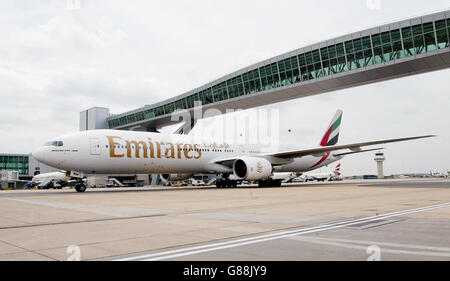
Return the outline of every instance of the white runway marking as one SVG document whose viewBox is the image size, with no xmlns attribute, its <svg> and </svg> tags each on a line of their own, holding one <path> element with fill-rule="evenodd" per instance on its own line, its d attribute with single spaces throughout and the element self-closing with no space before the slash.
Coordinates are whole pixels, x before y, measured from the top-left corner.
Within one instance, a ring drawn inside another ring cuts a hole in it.
<svg viewBox="0 0 450 281">
<path fill-rule="evenodd" d="M 419 245 L 415 245 L 396 243 L 383 242 L 360 240 L 353 240 L 336 238 L 314 237 L 302 236 L 304 237 L 292 237 L 288 239 L 292 239 L 299 240 L 301 239 L 310 240 L 325 241 L 338 242 L 358 244 L 367 245 L 374 245 L 390 247 L 402 248 L 406 248 L 422 250 L 440 251 L 445 252 L 450 252 L 450 248 L 444 247 L 425 246 Z"/>
<path fill-rule="evenodd" d="M 390 213 L 382 215 L 344 221 L 330 224 L 326 224 L 308 228 L 298 229 L 267 234 L 240 239 L 236 239 L 228 241 L 197 246 L 149 254 L 141 255 L 118 259 L 118 261 L 132 261 L 136 260 L 149 261 L 153 261 L 170 259 L 185 256 L 224 249 L 242 246 L 257 243 L 284 238 L 312 233 L 334 229 L 340 228 L 366 222 L 376 221 L 388 218 L 393 217 L 447 207 L 450 207 L 450 202 L 442 204 L 419 208 Z"/>
<path fill-rule="evenodd" d="M 425 246 L 402 244 L 370 241 L 352 240 L 340 239 L 329 238 L 307 237 L 303 237 L 298 236 L 294 237 L 289 237 L 288 239 L 304 242 L 345 248 L 361 250 L 365 251 L 369 245 L 376 245 L 382 248 L 382 252 L 385 253 L 401 254 L 410 255 L 431 256 L 438 257 L 450 257 L 450 248 L 437 247 Z M 404 249 L 391 249 L 393 248 L 406 248 Z M 413 251 L 409 249 L 417 249 Z M 366 246 L 359 246 L 364 245 Z"/>
</svg>

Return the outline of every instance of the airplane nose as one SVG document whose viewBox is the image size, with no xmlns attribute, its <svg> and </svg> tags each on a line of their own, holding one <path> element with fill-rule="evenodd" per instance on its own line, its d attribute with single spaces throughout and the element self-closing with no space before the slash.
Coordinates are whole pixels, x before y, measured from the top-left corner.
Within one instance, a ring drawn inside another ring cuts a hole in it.
<svg viewBox="0 0 450 281">
<path fill-rule="evenodd" d="M 45 156 L 46 154 L 43 148 L 41 147 L 37 149 L 32 153 L 32 156 L 36 159 L 41 162 L 45 162 Z"/>
</svg>

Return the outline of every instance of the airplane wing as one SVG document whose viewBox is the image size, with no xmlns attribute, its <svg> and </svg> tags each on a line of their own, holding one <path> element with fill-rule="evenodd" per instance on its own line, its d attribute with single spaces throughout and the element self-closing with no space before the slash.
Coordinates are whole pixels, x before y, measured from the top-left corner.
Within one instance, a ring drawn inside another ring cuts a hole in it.
<svg viewBox="0 0 450 281">
<path fill-rule="evenodd" d="M 311 155 L 316 156 L 321 156 L 325 153 L 345 149 L 349 149 L 353 152 L 361 152 L 361 147 L 389 143 L 406 141 L 425 138 L 435 137 L 435 135 L 428 135 L 424 136 L 412 137 L 406 138 L 392 139 L 376 141 L 368 142 L 358 143 L 343 145 L 329 146 L 298 150 L 289 151 L 266 154 L 263 156 L 268 156 L 280 158 L 298 158 Z"/>
<path fill-rule="evenodd" d="M 313 156 L 320 157 L 324 155 L 325 153 L 340 150 L 349 149 L 349 152 L 341 152 L 334 155 L 336 156 L 340 156 L 377 150 L 383 149 L 385 148 L 380 148 L 364 150 L 361 149 L 362 147 L 367 146 L 397 142 L 407 141 L 412 140 L 426 138 L 435 137 L 435 135 L 428 135 L 422 136 L 404 138 L 383 140 L 377 141 L 358 143 L 344 145 L 326 146 L 322 146 L 315 148 L 297 150 L 264 154 L 259 155 L 259 157 L 272 157 L 280 159 L 283 161 L 289 161 L 289 159 L 298 158 L 311 155 Z M 215 164 L 221 167 L 225 167 L 232 168 L 233 164 L 237 157 L 226 158 L 216 159 L 211 162 L 211 164 Z M 215 169 L 211 167 L 211 170 L 215 170 Z"/>
<path fill-rule="evenodd" d="M 386 148 L 374 148 L 376 149 L 371 149 L 358 151 L 348 152 L 342 153 L 340 153 L 332 154 L 337 157 L 339 156 L 342 156 L 354 154 L 367 152 L 383 150 Z"/>
</svg>

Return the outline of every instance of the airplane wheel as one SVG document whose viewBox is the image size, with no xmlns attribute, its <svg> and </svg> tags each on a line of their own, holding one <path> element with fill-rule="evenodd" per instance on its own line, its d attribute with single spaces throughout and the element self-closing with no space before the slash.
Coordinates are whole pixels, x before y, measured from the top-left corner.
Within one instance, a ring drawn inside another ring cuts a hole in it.
<svg viewBox="0 0 450 281">
<path fill-rule="evenodd" d="M 84 192 L 86 190 L 86 186 L 83 184 L 77 184 L 75 187 L 76 191 L 79 192 Z"/>
<path fill-rule="evenodd" d="M 54 184 L 52 181 L 48 183 L 45 189 L 53 189 L 54 188 Z"/>
</svg>

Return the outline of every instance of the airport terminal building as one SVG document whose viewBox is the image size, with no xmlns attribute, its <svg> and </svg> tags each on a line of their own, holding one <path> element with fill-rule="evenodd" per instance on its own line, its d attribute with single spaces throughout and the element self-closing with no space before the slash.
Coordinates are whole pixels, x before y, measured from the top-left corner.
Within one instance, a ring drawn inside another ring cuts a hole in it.
<svg viewBox="0 0 450 281">
<path fill-rule="evenodd" d="M 26 183 L 23 181 L 27 181 L 31 180 L 34 175 L 41 173 L 46 173 L 58 170 L 42 163 L 37 160 L 30 154 L 10 154 L 0 153 L 0 189 L 7 188 L 18 188 L 22 187 Z"/>
<path fill-rule="evenodd" d="M 30 154 L 8 154 L 0 153 L 0 170 L 17 171 L 19 175 L 19 178 L 27 179 L 31 179 L 31 177 L 38 173 L 45 173 L 57 170 L 42 163 L 37 160 Z"/>
<path fill-rule="evenodd" d="M 94 108 L 80 113 L 80 130 L 99 129 L 107 128 L 129 130 L 155 131 L 159 128 L 175 124 L 170 119 L 172 113 L 178 109 L 187 110 L 192 114 L 200 101 L 204 109 L 216 108 L 224 112 L 228 108 L 238 108 L 245 109 L 328 92 L 427 72 L 445 69 L 450 66 L 450 10 L 400 21 L 353 33 L 301 48 L 242 69 L 188 92 L 160 102 L 120 114 L 111 114 L 107 108 Z"/>
</svg>

